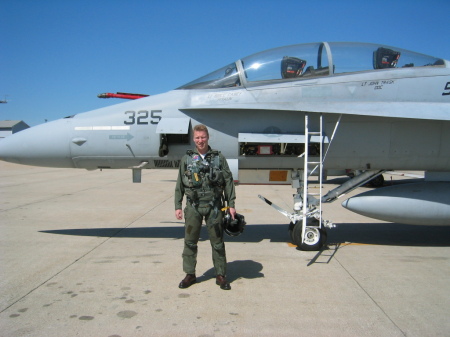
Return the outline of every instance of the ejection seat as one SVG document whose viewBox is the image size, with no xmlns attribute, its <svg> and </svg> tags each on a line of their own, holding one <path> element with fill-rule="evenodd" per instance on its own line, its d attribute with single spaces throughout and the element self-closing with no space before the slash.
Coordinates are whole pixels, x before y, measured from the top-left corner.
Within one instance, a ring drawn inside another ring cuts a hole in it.
<svg viewBox="0 0 450 337">
<path fill-rule="evenodd" d="M 286 56 L 284 56 L 282 60 L 281 67 L 281 74 L 283 79 L 293 78 L 297 78 L 301 76 L 304 68 L 307 62 L 307 61 L 298 58 Z"/>
<path fill-rule="evenodd" d="M 380 47 L 374 52 L 373 62 L 374 64 L 374 69 L 396 68 L 398 60 L 399 60 L 401 53 L 388 48 Z"/>
</svg>

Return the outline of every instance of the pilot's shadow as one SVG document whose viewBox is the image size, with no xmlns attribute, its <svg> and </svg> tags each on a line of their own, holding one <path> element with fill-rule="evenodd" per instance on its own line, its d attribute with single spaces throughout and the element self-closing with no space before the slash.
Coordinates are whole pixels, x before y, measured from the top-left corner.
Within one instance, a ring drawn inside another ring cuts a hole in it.
<svg viewBox="0 0 450 337">
<path fill-rule="evenodd" d="M 227 280 L 231 283 L 237 280 L 242 278 L 251 279 L 264 277 L 264 274 L 260 271 L 262 271 L 263 267 L 261 263 L 250 260 L 236 260 L 238 261 L 227 262 Z M 198 282 L 203 282 L 216 277 L 214 268 L 211 268 L 202 275 L 197 278 Z"/>
</svg>

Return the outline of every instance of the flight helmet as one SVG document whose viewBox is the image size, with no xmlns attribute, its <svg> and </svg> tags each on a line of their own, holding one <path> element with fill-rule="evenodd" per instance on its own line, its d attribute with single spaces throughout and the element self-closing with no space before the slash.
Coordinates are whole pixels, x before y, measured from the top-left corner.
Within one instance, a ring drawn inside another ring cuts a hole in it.
<svg viewBox="0 0 450 337">
<path fill-rule="evenodd" d="M 223 227 L 226 234 L 230 236 L 237 236 L 241 234 L 244 230 L 245 224 L 246 226 L 245 218 L 243 215 L 236 213 L 234 221 L 231 216 L 228 212 L 223 218 Z"/>
</svg>

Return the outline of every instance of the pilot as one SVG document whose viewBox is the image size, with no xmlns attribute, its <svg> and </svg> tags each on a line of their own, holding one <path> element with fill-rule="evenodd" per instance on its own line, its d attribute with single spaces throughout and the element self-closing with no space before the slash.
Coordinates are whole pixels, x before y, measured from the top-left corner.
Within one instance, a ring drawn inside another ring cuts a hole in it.
<svg viewBox="0 0 450 337">
<path fill-rule="evenodd" d="M 196 282 L 197 245 L 203 220 L 205 221 L 212 249 L 212 257 L 216 275 L 216 283 L 222 290 L 230 290 L 231 286 L 226 278 L 226 256 L 224 240 L 223 213 L 225 200 L 230 208 L 226 209 L 234 220 L 236 215 L 235 204 L 236 194 L 232 174 L 225 158 L 219 151 L 211 149 L 208 143 L 209 139 L 208 128 L 204 125 L 196 125 L 194 129 L 193 138 L 196 148 L 188 151 L 181 161 L 175 192 L 175 216 L 180 221 L 183 217 L 182 204 L 183 196 L 186 195 L 187 202 L 184 210 L 185 222 L 185 230 L 184 249 L 182 254 L 183 262 L 183 269 L 186 274 L 185 278 L 179 283 L 179 288 L 187 288 Z"/>
</svg>

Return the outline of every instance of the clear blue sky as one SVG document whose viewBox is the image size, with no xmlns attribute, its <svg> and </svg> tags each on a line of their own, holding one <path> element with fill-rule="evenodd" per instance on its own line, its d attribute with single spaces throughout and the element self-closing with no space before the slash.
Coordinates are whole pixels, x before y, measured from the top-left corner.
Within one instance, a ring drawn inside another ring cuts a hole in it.
<svg viewBox="0 0 450 337">
<path fill-rule="evenodd" d="M 364 0 L 354 1 L 324 0 L 320 1 L 282 0 L 173 1 L 115 0 L 102 1 L 88 0 L 0 0 L 0 99 L 7 98 L 8 104 L 0 104 L 0 120 L 23 120 L 31 126 L 70 115 L 122 102 L 118 99 L 99 99 L 96 94 L 119 91 L 137 93 L 156 94 L 168 91 L 240 58 L 270 48 L 292 44 L 325 41 L 346 41 L 371 42 L 394 46 L 450 60 L 450 0 L 402 0 L 380 1 Z"/>
</svg>

